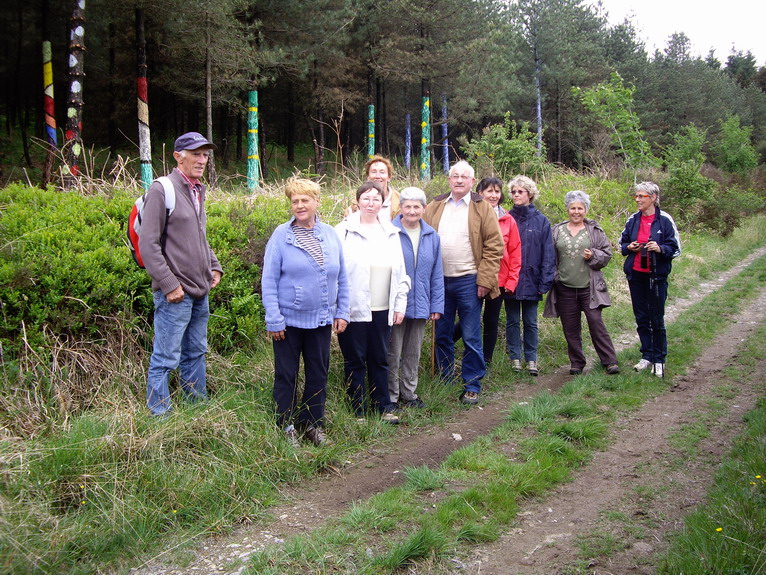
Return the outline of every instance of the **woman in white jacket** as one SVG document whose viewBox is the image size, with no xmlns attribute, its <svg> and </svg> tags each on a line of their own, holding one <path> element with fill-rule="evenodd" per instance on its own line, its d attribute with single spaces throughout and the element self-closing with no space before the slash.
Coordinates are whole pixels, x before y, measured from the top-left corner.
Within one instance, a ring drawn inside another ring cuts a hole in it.
<svg viewBox="0 0 766 575">
<path fill-rule="evenodd" d="M 357 418 L 364 418 L 369 397 L 370 407 L 382 415 L 383 422 L 398 423 L 399 419 L 393 412 L 396 406 L 389 399 L 387 353 L 391 326 L 403 322 L 411 279 L 407 276 L 399 236 L 400 230 L 379 215 L 385 194 L 378 183 L 367 181 L 357 190 L 356 197 L 360 209 L 337 225 L 335 229 L 342 244 L 350 291 L 350 322 L 345 331 L 337 336 L 344 359 L 344 369 L 348 395 Z"/>
</svg>

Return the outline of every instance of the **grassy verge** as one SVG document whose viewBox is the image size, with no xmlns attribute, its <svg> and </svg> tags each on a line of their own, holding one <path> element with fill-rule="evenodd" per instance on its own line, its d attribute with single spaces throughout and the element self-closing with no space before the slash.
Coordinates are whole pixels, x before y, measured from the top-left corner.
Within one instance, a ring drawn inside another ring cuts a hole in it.
<svg viewBox="0 0 766 575">
<path fill-rule="evenodd" d="M 210 357 L 212 400 L 204 406 L 186 406 L 161 425 L 150 420 L 140 403 L 117 402 L 65 421 L 55 433 L 42 432 L 26 440 L 0 441 L 0 573 L 95 573 L 107 565 L 121 567 L 161 546 L 178 548 L 208 534 L 225 532 L 241 521 L 261 517 L 280 496 L 279 486 L 336 466 L 371 444 L 396 437 L 396 430 L 373 420 L 359 425 L 345 406 L 338 350 L 334 352 L 328 407 L 332 447 L 292 452 L 273 425 L 270 352 L 266 346 L 249 356 Z M 366 573 L 389 571 L 416 558 L 443 557 L 461 542 L 490 540 L 514 517 L 517 498 L 544 492 L 550 486 L 567 478 L 572 468 L 587 460 L 592 449 L 603 444 L 612 417 L 662 389 L 663 383 L 629 374 L 610 379 L 596 373 L 565 389 L 558 396 L 544 395 L 514 409 L 506 425 L 454 455 L 438 470 L 407 470 L 407 485 L 360 504 L 354 511 L 367 521 L 358 529 L 354 518 L 333 523 L 310 537 L 294 539 L 286 544 L 288 564 L 264 554 L 255 560 L 273 572 L 304 572 L 298 565 L 317 565 Z M 748 298 L 761 262 L 721 294 L 688 314 L 670 330 L 675 370 L 686 364 L 721 326 L 719 309 L 734 310 Z M 453 391 L 425 376 L 421 387 L 431 409 L 410 419 L 412 428 L 438 423 L 458 410 Z M 728 248 L 705 260 L 712 271 L 739 260 L 741 253 L 765 242 L 764 227 L 751 223 Z M 542 335 L 541 351 L 549 367 L 561 365 L 565 354 L 558 324 L 550 321 Z M 487 383 L 494 389 L 518 384 L 519 378 L 511 375 L 498 343 L 499 361 Z M 699 274 L 699 268 L 685 268 L 679 264 L 673 279 L 683 285 L 687 274 Z M 625 313 L 616 306 L 607 315 L 608 323 Z M 619 258 L 609 267 L 617 284 Z"/>
<path fill-rule="evenodd" d="M 460 554 L 461 545 L 493 540 L 515 517 L 520 502 L 568 479 L 574 469 L 588 460 L 593 452 L 607 443 L 611 423 L 623 412 L 640 407 L 647 399 L 664 391 L 669 383 L 643 374 L 628 373 L 615 377 L 595 373 L 573 380 L 557 394 L 543 393 L 511 409 L 507 421 L 492 433 L 453 453 L 438 470 L 408 469 L 406 485 L 388 491 L 356 505 L 349 513 L 308 535 L 291 539 L 282 547 L 272 547 L 254 556 L 246 573 L 272 574 L 292 572 L 386 574 L 419 561 L 429 562 L 436 573 L 449 568 L 449 559 Z M 668 330 L 676 367 L 686 368 L 726 325 L 720 310 L 732 316 L 758 293 L 766 276 L 766 258 L 760 258 L 753 266 L 682 315 Z M 606 554 L 619 548 L 618 542 L 602 537 L 593 539 L 600 547 L 588 552 Z M 761 523 L 766 517 L 762 506 L 757 514 Z M 749 478 L 763 470 L 750 470 Z M 732 528 L 732 533 L 746 535 Z"/>
<path fill-rule="evenodd" d="M 766 573 L 766 398 L 761 397 L 756 408 L 746 415 L 744 429 L 735 441 L 729 454 L 718 466 L 713 486 L 707 494 L 706 502 L 686 517 L 684 527 L 672 537 L 670 549 L 658 561 L 658 575 L 668 575 L 680 573 L 725 573 L 733 575 L 757 575 Z M 749 339 L 740 356 L 741 363 L 728 374 L 726 383 L 733 384 L 738 380 L 750 378 L 761 381 L 766 327 L 762 327 L 758 333 Z M 701 434 L 696 430 L 682 430 L 681 435 L 693 444 Z M 711 406 L 710 412 L 715 412 L 715 406 Z"/>
</svg>

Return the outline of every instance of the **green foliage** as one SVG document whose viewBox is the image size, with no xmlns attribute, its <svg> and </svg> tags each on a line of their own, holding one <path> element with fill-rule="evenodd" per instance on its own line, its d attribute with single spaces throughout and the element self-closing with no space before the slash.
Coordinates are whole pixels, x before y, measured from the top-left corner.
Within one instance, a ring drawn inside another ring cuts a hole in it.
<svg viewBox="0 0 766 575">
<path fill-rule="evenodd" d="M 717 142 L 713 148 L 720 168 L 734 174 L 745 176 L 757 166 L 758 158 L 756 150 L 752 143 L 752 137 L 753 127 L 740 126 L 740 117 L 733 115 L 721 122 L 721 127 Z"/>
<path fill-rule="evenodd" d="M 612 72 L 609 82 L 603 82 L 589 89 L 573 88 L 574 93 L 580 97 L 582 102 L 588 111 L 593 114 L 599 123 L 610 130 L 612 143 L 617 149 L 629 167 L 634 170 L 655 166 L 657 162 L 651 151 L 650 146 L 641 129 L 639 119 L 634 106 L 634 98 L 635 88 L 624 85 L 622 77 L 616 72 Z"/>
<path fill-rule="evenodd" d="M 730 235 L 747 215 L 762 211 L 766 206 L 764 198 L 756 193 L 741 189 L 735 184 L 717 186 L 715 181 L 704 176 L 701 172 L 706 157 L 703 151 L 706 140 L 706 132 L 690 123 L 673 136 L 671 144 L 665 148 L 663 159 L 667 167 L 668 177 L 664 182 L 663 207 L 667 209 L 677 218 L 678 222 L 686 227 L 691 226 L 712 231 L 725 237 Z M 740 144 L 753 150 L 746 142 L 735 143 L 738 137 L 743 135 L 736 118 L 727 121 L 728 133 L 733 134 L 730 142 L 732 149 Z"/>
<path fill-rule="evenodd" d="M 664 184 L 665 194 L 663 202 L 672 206 L 673 213 L 680 221 L 688 223 L 691 218 L 696 207 L 712 199 L 715 183 L 701 174 L 700 170 L 706 158 L 703 152 L 706 136 L 705 131 L 690 123 L 679 132 L 673 135 L 673 143 L 666 148 L 663 157 L 669 176 Z"/>
<path fill-rule="evenodd" d="M 534 133 L 530 131 L 528 122 L 523 122 L 518 126 L 509 113 L 505 113 L 503 124 L 493 124 L 483 128 L 481 138 L 470 140 L 464 137 L 461 141 L 461 146 L 468 160 L 473 166 L 477 174 L 477 178 L 489 176 L 497 176 L 506 179 L 515 174 L 521 173 L 533 175 L 539 174 L 543 170 L 544 162 L 537 153 Z"/>
</svg>

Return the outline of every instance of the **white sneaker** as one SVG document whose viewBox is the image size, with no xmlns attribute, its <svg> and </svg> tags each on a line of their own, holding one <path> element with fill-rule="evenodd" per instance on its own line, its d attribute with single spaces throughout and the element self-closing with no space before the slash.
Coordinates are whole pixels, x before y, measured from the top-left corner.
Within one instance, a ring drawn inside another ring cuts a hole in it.
<svg viewBox="0 0 766 575">
<path fill-rule="evenodd" d="M 660 363 L 656 363 L 653 365 L 652 372 L 658 377 L 663 378 L 664 376 L 664 364 Z"/>
<path fill-rule="evenodd" d="M 638 363 L 634 365 L 634 369 L 637 371 L 641 371 L 649 368 L 652 367 L 652 363 L 648 360 L 644 359 L 641 359 Z"/>
<path fill-rule="evenodd" d="M 527 369 L 530 375 L 535 376 L 537 376 L 539 372 L 538 366 L 536 361 L 528 361 L 527 364 Z"/>
<path fill-rule="evenodd" d="M 522 371 L 522 364 L 520 359 L 513 359 L 512 361 L 511 359 L 512 365 L 512 370 L 518 372 Z"/>
</svg>

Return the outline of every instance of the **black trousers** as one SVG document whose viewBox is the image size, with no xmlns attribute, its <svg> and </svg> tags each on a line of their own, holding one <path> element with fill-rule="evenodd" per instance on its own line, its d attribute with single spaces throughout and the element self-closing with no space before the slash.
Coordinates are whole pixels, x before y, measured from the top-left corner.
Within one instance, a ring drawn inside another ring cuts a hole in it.
<svg viewBox="0 0 766 575">
<path fill-rule="evenodd" d="M 372 322 L 350 322 L 344 332 L 338 334 L 338 340 L 344 359 L 344 370 L 348 396 L 355 414 L 360 417 L 365 414 L 369 397 L 371 407 L 381 414 L 391 408 L 388 386 L 388 367 L 387 358 L 390 329 L 388 322 L 388 310 L 372 311 Z"/>
<path fill-rule="evenodd" d="M 285 332 L 285 340 L 273 341 L 275 362 L 274 397 L 277 410 L 277 423 L 282 429 L 291 423 L 301 427 L 316 426 L 323 426 L 330 353 L 331 325 L 310 329 L 288 327 Z M 297 382 L 301 355 L 304 363 L 304 388 L 301 400 L 297 401 L 298 387 Z"/>
</svg>

